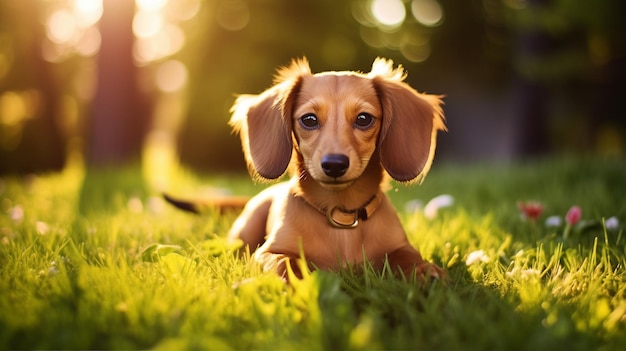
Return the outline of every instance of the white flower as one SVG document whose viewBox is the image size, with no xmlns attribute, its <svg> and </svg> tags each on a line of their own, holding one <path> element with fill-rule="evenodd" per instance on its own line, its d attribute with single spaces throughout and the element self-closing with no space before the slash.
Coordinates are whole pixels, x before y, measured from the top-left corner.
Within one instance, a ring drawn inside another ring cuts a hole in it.
<svg viewBox="0 0 626 351">
<path fill-rule="evenodd" d="M 405 204 L 404 208 L 407 213 L 414 213 L 420 211 L 424 208 L 424 205 L 422 201 L 418 199 L 414 199 L 405 203 Z"/>
<path fill-rule="evenodd" d="M 605 226 L 607 230 L 615 230 L 619 229 L 620 224 L 618 218 L 614 216 L 609 218 L 605 221 Z"/>
<path fill-rule="evenodd" d="M 21 222 L 24 218 L 24 212 L 23 208 L 19 205 L 16 205 L 9 210 L 9 217 L 15 222 Z"/>
<path fill-rule="evenodd" d="M 143 212 L 143 204 L 141 200 L 137 197 L 131 197 L 128 201 L 127 206 L 130 211 L 134 213 L 139 213 Z"/>
<path fill-rule="evenodd" d="M 481 262 L 485 263 L 489 262 L 489 258 L 484 251 L 485 250 L 477 250 L 468 254 L 468 256 L 465 263 L 468 266 Z"/>
<path fill-rule="evenodd" d="M 152 196 L 150 197 L 149 197 L 147 202 L 147 206 L 150 212 L 154 214 L 162 214 L 164 211 L 166 207 L 165 208 L 165 203 L 161 197 L 156 196 Z"/>
<path fill-rule="evenodd" d="M 45 235 L 49 232 L 50 228 L 48 224 L 42 221 L 37 221 L 35 224 L 35 226 L 37 233 L 41 235 Z"/>
<path fill-rule="evenodd" d="M 443 194 L 433 198 L 428 202 L 424 208 L 424 213 L 425 217 L 429 219 L 433 219 L 437 216 L 438 210 L 442 208 L 451 206 L 455 202 L 452 196 L 447 194 Z"/>
<path fill-rule="evenodd" d="M 545 226 L 548 227 L 559 227 L 562 225 L 562 221 L 561 217 L 557 216 L 551 216 L 545 219 Z"/>
</svg>

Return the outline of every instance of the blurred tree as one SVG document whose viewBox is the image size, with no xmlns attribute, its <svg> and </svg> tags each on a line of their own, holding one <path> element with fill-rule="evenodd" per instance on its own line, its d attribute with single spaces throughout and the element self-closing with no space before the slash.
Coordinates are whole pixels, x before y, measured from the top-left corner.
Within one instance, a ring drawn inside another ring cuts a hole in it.
<svg viewBox="0 0 626 351">
<path fill-rule="evenodd" d="M 626 136 L 626 106 L 622 103 L 626 98 L 626 41 L 624 37 L 626 26 L 623 16 L 626 12 L 626 3 L 622 1 L 602 0 L 595 1 L 563 0 L 500 0 L 505 8 L 505 23 L 515 35 L 518 49 L 512 63 L 516 70 L 520 89 L 527 98 L 520 100 L 517 106 L 519 111 L 518 121 L 524 125 L 519 131 L 520 151 L 524 153 L 537 151 L 532 143 L 539 140 L 538 145 L 549 145 L 550 149 L 582 152 L 623 153 Z M 550 140 L 546 142 L 546 134 Z"/>
<path fill-rule="evenodd" d="M 132 27 L 135 5 L 133 0 L 105 0 L 103 4 L 103 13 L 100 23 L 100 30 L 102 39 L 98 63 L 97 85 L 96 92 L 92 105 L 91 119 L 89 124 L 87 161 L 91 165 L 105 165 L 126 163 L 140 160 L 144 136 L 147 128 L 150 115 L 143 98 L 138 89 L 137 76 L 137 69 L 133 61 L 133 45 L 134 37 Z"/>
<path fill-rule="evenodd" d="M 536 156 L 546 152 L 550 145 L 547 129 L 549 118 L 548 103 L 549 99 L 545 81 L 539 80 L 524 74 L 519 74 L 514 79 L 514 91 L 515 97 L 514 101 L 516 108 L 513 117 L 513 123 L 516 131 L 513 143 L 514 152 L 522 156 Z M 513 51 L 515 59 L 519 62 L 542 62 L 554 50 L 556 42 L 550 37 L 545 28 L 539 26 L 521 27 L 516 30 L 513 39 L 515 43 Z M 553 0 L 525 0 L 528 11 L 538 12 L 550 6 Z"/>
<path fill-rule="evenodd" d="M 44 32 L 37 12 L 32 10 L 38 10 L 37 0 L 16 1 L 4 0 L 0 2 L 0 140 L 0 173 L 22 173 L 62 169 L 65 162 L 65 141 L 59 126 L 59 100 L 60 94 L 51 64 L 42 58 L 40 45 L 44 37 Z"/>
</svg>

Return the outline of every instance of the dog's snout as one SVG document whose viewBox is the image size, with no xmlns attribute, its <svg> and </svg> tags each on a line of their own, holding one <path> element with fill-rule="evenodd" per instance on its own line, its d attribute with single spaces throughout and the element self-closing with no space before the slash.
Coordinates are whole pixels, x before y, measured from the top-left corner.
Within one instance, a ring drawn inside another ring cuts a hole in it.
<svg viewBox="0 0 626 351">
<path fill-rule="evenodd" d="M 346 155 L 340 154 L 326 154 L 322 159 L 321 165 L 324 172 L 327 176 L 335 178 L 341 177 L 345 174 L 349 167 L 349 159 Z"/>
</svg>

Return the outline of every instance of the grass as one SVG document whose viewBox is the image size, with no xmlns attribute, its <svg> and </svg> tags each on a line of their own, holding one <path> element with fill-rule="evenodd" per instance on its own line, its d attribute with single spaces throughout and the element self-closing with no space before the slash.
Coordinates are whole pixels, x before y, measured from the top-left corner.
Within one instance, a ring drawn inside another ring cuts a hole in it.
<svg viewBox="0 0 626 351">
<path fill-rule="evenodd" d="M 389 192 L 412 242 L 428 258 L 449 269 L 449 283 L 436 282 L 426 286 L 388 276 L 388 272 L 377 273 L 366 267 L 364 273 L 317 271 L 288 287 L 273 275 L 260 272 L 249 264 L 249 258 L 236 258 L 223 238 L 234 217 L 210 214 L 200 217 L 185 214 L 163 205 L 138 169 L 89 171 L 71 168 L 59 174 L 0 178 L 0 349 L 138 349 L 293 350 L 361 350 L 384 349 L 456 350 L 621 350 L 626 341 L 626 242 L 622 227 L 608 230 L 602 221 L 611 216 L 626 221 L 626 166 L 623 160 L 554 159 L 507 165 L 436 165 L 422 186 L 405 187 L 395 184 Z M 260 189 L 243 176 L 196 177 L 180 171 L 172 182 L 181 193 L 212 183 L 239 193 L 253 194 Z M 419 211 L 408 213 L 403 204 L 415 198 L 426 200 L 444 193 L 454 196 L 454 206 L 441 209 L 435 219 L 428 219 Z M 546 227 L 543 220 L 549 215 L 563 216 L 571 205 L 581 206 L 584 220 L 565 240 L 562 227 Z M 544 215 L 535 223 L 520 219 L 517 201 L 537 200 L 544 204 Z M 466 261 L 473 251 L 478 259 L 468 265 Z"/>
</svg>

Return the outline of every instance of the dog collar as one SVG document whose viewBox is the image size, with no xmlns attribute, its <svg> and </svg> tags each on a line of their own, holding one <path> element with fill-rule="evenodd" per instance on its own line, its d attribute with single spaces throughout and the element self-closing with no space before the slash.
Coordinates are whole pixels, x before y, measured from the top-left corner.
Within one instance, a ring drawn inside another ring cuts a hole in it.
<svg viewBox="0 0 626 351">
<path fill-rule="evenodd" d="M 354 209 L 346 209 L 342 206 L 322 207 L 318 207 L 312 204 L 303 197 L 302 198 L 305 202 L 327 217 L 327 219 L 330 225 L 336 228 L 343 229 L 352 229 L 357 227 L 361 220 L 364 221 L 368 219 L 380 205 L 381 197 L 378 192 L 368 199 L 361 207 Z"/>
</svg>

